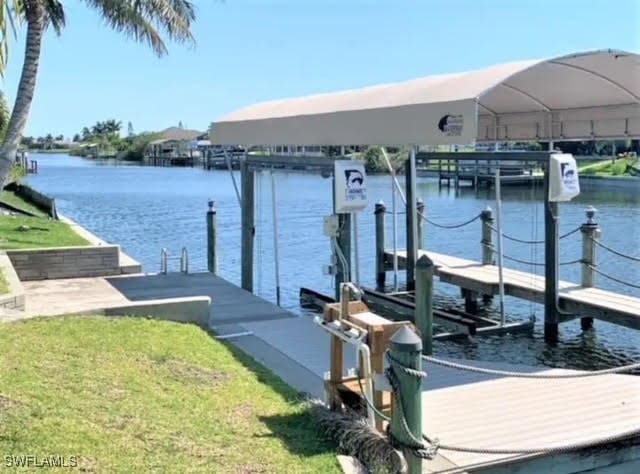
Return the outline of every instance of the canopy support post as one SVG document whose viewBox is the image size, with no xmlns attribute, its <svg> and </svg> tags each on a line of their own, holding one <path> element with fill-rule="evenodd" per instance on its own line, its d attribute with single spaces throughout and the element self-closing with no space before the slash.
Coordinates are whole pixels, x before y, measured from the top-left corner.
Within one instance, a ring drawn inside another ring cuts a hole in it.
<svg viewBox="0 0 640 474">
<path fill-rule="evenodd" d="M 406 193 L 406 246 L 407 250 L 406 267 L 406 281 L 407 291 L 411 291 L 415 290 L 415 268 L 417 257 L 417 251 L 416 247 L 417 241 L 417 228 L 416 177 L 415 154 L 415 147 L 411 146 L 409 158 L 405 163 Z"/>
<path fill-rule="evenodd" d="M 558 339 L 559 313 L 558 308 L 558 215 L 559 208 L 557 202 L 549 202 L 549 180 L 550 170 L 548 161 L 544 170 L 544 206 L 545 228 L 545 296 L 544 301 L 545 307 L 544 334 L 545 342 L 550 343 L 556 343 Z M 549 142 L 549 151 L 553 151 L 554 143 L 552 139 Z"/>
<path fill-rule="evenodd" d="M 245 291 L 253 292 L 253 274 L 254 252 L 254 242 L 255 230 L 254 213 L 255 209 L 254 204 L 255 195 L 254 188 L 254 171 L 250 169 L 245 155 L 241 162 L 241 191 L 242 195 L 241 204 L 241 286 Z"/>
</svg>

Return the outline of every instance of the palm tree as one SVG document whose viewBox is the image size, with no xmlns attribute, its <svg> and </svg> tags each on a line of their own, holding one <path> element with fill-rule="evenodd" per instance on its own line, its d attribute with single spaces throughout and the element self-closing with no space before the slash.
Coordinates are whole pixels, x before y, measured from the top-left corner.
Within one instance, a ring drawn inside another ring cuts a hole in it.
<svg viewBox="0 0 640 474">
<path fill-rule="evenodd" d="M 89 7 L 96 9 L 110 27 L 125 34 L 139 42 L 147 43 L 159 57 L 168 53 L 163 37 L 163 33 L 170 40 L 181 42 L 194 42 L 190 27 L 195 18 L 194 8 L 190 0 L 81 0 Z M 61 0 L 13 0 L 21 7 L 13 11 L 16 16 L 26 21 L 27 27 L 25 54 L 22 72 L 15 101 L 4 142 L 0 150 L 0 190 L 5 185 L 20 141 L 25 128 L 34 94 L 44 31 L 50 25 L 59 35 L 65 23 L 64 8 Z M 0 17 L 0 29 L 3 24 Z"/>
</svg>

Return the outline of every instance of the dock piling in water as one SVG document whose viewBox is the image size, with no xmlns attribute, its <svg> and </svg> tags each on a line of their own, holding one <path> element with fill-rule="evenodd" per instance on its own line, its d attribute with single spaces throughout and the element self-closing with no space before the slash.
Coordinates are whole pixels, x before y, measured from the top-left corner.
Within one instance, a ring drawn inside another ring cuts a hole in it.
<svg viewBox="0 0 640 474">
<path fill-rule="evenodd" d="M 416 206 L 417 212 L 416 218 L 417 222 L 417 248 L 419 249 L 423 248 L 424 244 L 424 223 L 425 209 L 426 209 L 424 201 L 422 198 L 418 198 Z"/>
<path fill-rule="evenodd" d="M 581 285 L 584 287 L 595 287 L 595 273 L 593 269 L 597 265 L 595 240 L 599 239 L 601 235 L 601 230 L 598 224 L 594 220 L 596 209 L 591 206 L 585 210 L 587 221 L 581 225 L 580 229 L 582 236 L 582 252 L 581 275 Z M 581 326 L 582 330 L 587 330 L 593 328 L 593 318 L 584 316 L 581 320 Z"/>
<path fill-rule="evenodd" d="M 216 274 L 218 269 L 217 260 L 217 224 L 215 204 L 213 200 L 209 200 L 208 205 L 209 207 L 206 215 L 207 231 L 207 257 L 208 271 L 211 273 Z"/>
<path fill-rule="evenodd" d="M 376 285 L 379 290 L 383 290 L 386 282 L 385 257 L 385 221 L 386 207 L 383 201 L 378 201 L 375 205 L 375 209 L 374 213 L 375 217 L 375 230 L 376 252 Z"/>
<path fill-rule="evenodd" d="M 241 191 L 242 195 L 241 202 L 241 285 L 246 291 L 253 292 L 253 277 L 254 243 L 255 226 L 254 219 L 254 171 L 250 169 L 245 157 L 241 162 Z"/>
</svg>

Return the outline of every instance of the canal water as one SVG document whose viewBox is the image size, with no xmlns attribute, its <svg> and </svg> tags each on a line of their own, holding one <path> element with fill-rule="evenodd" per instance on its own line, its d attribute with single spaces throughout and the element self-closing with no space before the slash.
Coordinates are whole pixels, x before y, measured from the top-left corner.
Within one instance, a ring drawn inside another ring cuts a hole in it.
<svg viewBox="0 0 640 474">
<path fill-rule="evenodd" d="M 141 262 L 146 272 L 159 272 L 161 248 L 166 248 L 176 257 L 184 246 L 188 249 L 191 271 L 206 270 L 205 218 L 208 200 L 213 199 L 217 208 L 220 275 L 238 285 L 240 278 L 240 210 L 230 173 L 222 171 L 206 171 L 195 168 L 165 168 L 86 160 L 65 155 L 33 155 L 38 160 L 40 174 L 29 176 L 28 182 L 37 189 L 56 198 L 58 210 L 106 240 L 121 245 L 125 252 Z M 475 338 L 469 341 L 437 343 L 435 349 L 439 355 L 575 368 L 599 368 L 640 360 L 640 332 L 596 321 L 594 331 L 582 334 L 578 320 L 561 325 L 560 342 L 556 347 L 545 344 L 542 335 L 543 310 L 540 306 L 507 297 L 506 306 L 509 321 L 536 317 L 537 323 L 533 334 Z M 329 294 L 333 293 L 331 277 L 323 275 L 322 266 L 330 262 L 330 243 L 323 234 L 323 217 L 332 213 L 332 182 L 318 175 L 276 172 L 274 176 L 277 193 L 278 231 L 282 300 L 283 306 L 306 316 L 299 306 L 299 287 L 307 287 Z M 640 256 L 640 194 L 639 190 L 585 190 L 575 201 L 560 204 L 560 233 L 570 232 L 586 220 L 584 210 L 589 204 L 598 209 L 597 219 L 603 231 L 601 239 L 606 245 L 628 255 Z M 437 179 L 419 178 L 418 193 L 425 200 L 429 219 L 438 224 L 450 225 L 466 221 L 488 206 L 495 208 L 494 191 L 439 188 Z M 275 302 L 271 181 L 270 172 L 261 172 L 256 179 L 256 293 Z M 544 239 L 542 191 L 539 187 L 503 187 L 503 220 L 505 233 L 524 240 Z M 358 216 L 360 284 L 374 286 L 374 227 L 373 202 L 382 199 L 391 210 L 391 181 L 389 176 L 372 176 L 369 181 L 370 207 Z M 470 259 L 481 260 L 480 221 L 452 230 L 425 224 L 425 241 L 427 249 Z M 640 265 L 598 248 L 598 268 L 605 273 L 636 285 L 640 284 Z M 523 244 L 505 240 L 505 255 L 529 262 L 544 262 L 544 246 Z M 581 236 L 578 231 L 560 242 L 560 261 L 569 262 L 581 257 Z M 439 283 L 436 288 L 440 305 L 459 305 L 459 289 Z M 596 286 L 640 297 L 640 290 L 598 276 Z M 579 264 L 560 266 L 560 278 L 580 282 Z M 544 267 L 505 260 L 505 266 L 539 274 Z M 404 215 L 398 215 L 398 248 L 404 248 Z M 392 246 L 392 218 L 387 217 L 387 247 Z M 488 315 L 497 317 L 496 306 L 486 309 Z M 178 262 L 171 262 L 170 270 L 178 271 Z M 393 274 L 389 273 L 387 282 L 393 283 Z"/>
</svg>

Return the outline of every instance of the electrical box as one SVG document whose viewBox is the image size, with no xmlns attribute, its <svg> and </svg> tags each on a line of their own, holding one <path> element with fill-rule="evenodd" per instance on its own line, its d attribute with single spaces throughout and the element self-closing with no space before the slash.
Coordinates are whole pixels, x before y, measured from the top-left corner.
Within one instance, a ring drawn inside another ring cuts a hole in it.
<svg viewBox="0 0 640 474">
<path fill-rule="evenodd" d="M 338 215 L 332 215 L 324 217 L 323 226 L 324 235 L 330 238 L 337 237 L 338 235 L 339 226 Z"/>
<path fill-rule="evenodd" d="M 344 160 L 336 160 L 334 167 L 335 207 L 334 212 L 338 214 L 343 213 L 348 213 L 359 212 L 367 207 L 367 180 L 363 162 Z"/>
<path fill-rule="evenodd" d="M 571 154 L 552 154 L 550 158 L 549 177 L 549 201 L 554 202 L 569 201 L 580 193 L 577 164 L 574 158 Z"/>
</svg>

